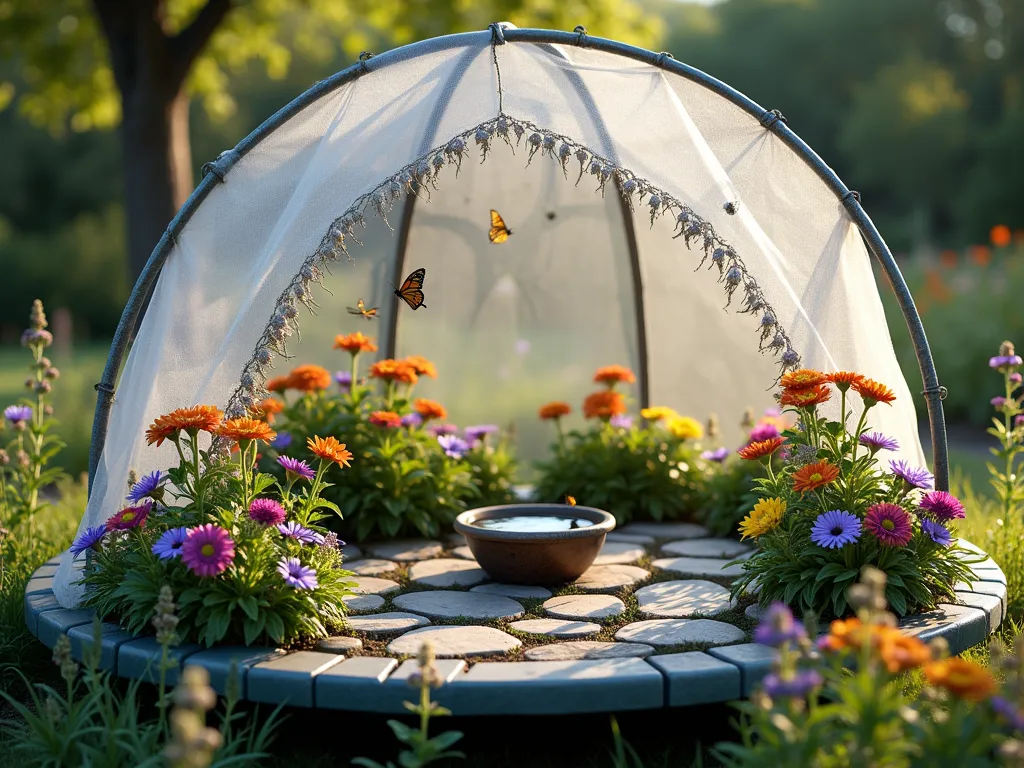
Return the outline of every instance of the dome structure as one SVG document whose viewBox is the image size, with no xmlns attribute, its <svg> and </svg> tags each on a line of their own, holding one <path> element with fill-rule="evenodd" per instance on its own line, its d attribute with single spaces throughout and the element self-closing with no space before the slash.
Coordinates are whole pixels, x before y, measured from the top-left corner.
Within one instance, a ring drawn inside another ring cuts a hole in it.
<svg viewBox="0 0 1024 768">
<path fill-rule="evenodd" d="M 771 389 L 782 372 L 800 367 L 857 371 L 892 387 L 897 401 L 873 410 L 873 426 L 899 440 L 904 459 L 923 462 L 912 395 L 894 354 L 869 256 L 872 251 L 896 293 L 917 347 L 932 423 L 937 484 L 944 488 L 947 472 L 939 386 L 919 318 L 895 262 L 858 199 L 790 129 L 777 111 L 765 110 L 724 84 L 665 55 L 575 33 L 523 29 L 494 24 L 490 30 L 431 39 L 369 58 L 317 84 L 204 169 L 204 178 L 157 245 L 123 315 L 101 385 L 90 462 L 90 498 L 81 526 L 98 525 L 121 505 L 130 469 L 143 473 L 172 464 L 173 445 L 146 446 L 145 428 L 158 415 L 179 407 L 210 402 L 238 415 L 263 395 L 266 379 L 291 365 L 282 356 L 308 357 L 335 333 L 356 329 L 361 318 L 344 313 L 359 298 L 381 310 L 374 329 L 382 357 L 416 353 L 432 358 L 444 374 L 430 389 L 460 421 L 515 419 L 528 454 L 544 441 L 532 420 L 538 405 L 552 399 L 579 399 L 595 366 L 620 362 L 637 372 L 637 405 L 666 405 L 697 417 L 717 412 L 728 425 L 747 407 L 772 405 Z M 393 286 L 422 266 L 426 307 L 414 312 L 393 294 Z M 64 553 L 54 591 L 64 606 L 77 604 L 75 563 Z M 513 234 L 501 245 L 488 243 L 489 210 L 498 210 Z M 118 380 L 130 336 L 150 290 L 151 298 Z"/>
</svg>

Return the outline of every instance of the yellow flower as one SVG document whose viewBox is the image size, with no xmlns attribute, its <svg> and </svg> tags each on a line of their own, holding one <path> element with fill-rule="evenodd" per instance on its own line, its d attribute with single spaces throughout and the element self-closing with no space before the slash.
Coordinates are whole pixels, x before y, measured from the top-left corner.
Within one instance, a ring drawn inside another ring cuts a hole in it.
<svg viewBox="0 0 1024 768">
<path fill-rule="evenodd" d="M 749 514 L 740 522 L 739 529 L 743 539 L 759 537 L 777 527 L 780 523 L 787 507 L 786 501 L 778 498 L 760 499 Z"/>
<path fill-rule="evenodd" d="M 673 419 L 678 417 L 677 412 L 671 408 L 663 406 L 654 406 L 641 410 L 641 417 L 646 420 L 654 422 Z"/>
<path fill-rule="evenodd" d="M 690 417 L 684 416 L 675 416 L 667 421 L 666 425 L 670 433 L 676 438 L 680 440 L 692 439 L 696 440 L 702 438 L 704 433 L 703 426 L 700 422 Z"/>
</svg>

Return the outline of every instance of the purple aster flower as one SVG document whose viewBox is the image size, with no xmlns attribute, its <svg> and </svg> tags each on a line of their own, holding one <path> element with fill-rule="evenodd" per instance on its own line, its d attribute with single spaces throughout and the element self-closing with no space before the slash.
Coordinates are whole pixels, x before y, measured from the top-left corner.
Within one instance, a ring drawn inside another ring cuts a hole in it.
<svg viewBox="0 0 1024 768">
<path fill-rule="evenodd" d="M 941 524 L 928 519 L 921 519 L 921 529 L 933 542 L 943 547 L 949 547 L 952 542 L 952 535 L 950 531 Z"/>
<path fill-rule="evenodd" d="M 966 518 L 965 509 L 962 503 L 950 493 L 943 491 L 931 491 L 923 496 L 919 506 L 937 520 L 943 522 Z"/>
<path fill-rule="evenodd" d="M 831 548 L 838 549 L 849 543 L 857 541 L 861 534 L 861 522 L 857 516 L 847 511 L 837 510 L 832 510 L 820 514 L 815 521 L 811 530 L 811 538 L 812 542 L 824 548 Z"/>
<path fill-rule="evenodd" d="M 298 589 L 314 589 L 318 586 L 316 570 L 302 564 L 298 558 L 285 558 L 278 562 L 278 572 L 289 586 Z"/>
<path fill-rule="evenodd" d="M 1015 704 L 1000 696 L 993 696 L 989 700 L 994 712 L 1007 722 L 1010 727 L 1018 731 L 1024 731 L 1024 713 L 1018 710 Z"/>
<path fill-rule="evenodd" d="M 751 431 L 749 435 L 750 442 L 759 442 L 772 439 L 781 436 L 781 434 L 775 424 L 771 423 L 761 423 L 756 425 Z"/>
<path fill-rule="evenodd" d="M 762 681 L 764 693 L 773 698 L 789 698 L 806 696 L 811 690 L 822 685 L 822 677 L 815 669 L 798 670 L 794 675 L 785 676 L 775 673 L 768 674 Z"/>
<path fill-rule="evenodd" d="M 402 416 L 401 421 L 402 426 L 409 428 L 413 428 L 422 425 L 423 419 L 419 413 L 413 412 Z"/>
<path fill-rule="evenodd" d="M 464 454 L 468 451 L 470 446 L 465 440 L 453 435 L 440 435 L 436 438 L 447 456 L 456 459 L 461 459 Z"/>
<path fill-rule="evenodd" d="M 1021 366 L 1024 362 L 1020 356 L 1014 354 L 1012 355 L 1001 355 L 990 358 L 989 364 L 992 369 L 999 369 Z"/>
<path fill-rule="evenodd" d="M 906 546 L 914 536 L 910 517 L 902 507 L 891 503 L 879 503 L 868 508 L 864 521 L 864 526 L 883 546 L 901 547 Z"/>
<path fill-rule="evenodd" d="M 301 544 L 322 544 L 325 540 L 323 535 L 308 528 L 302 526 L 298 523 L 293 521 L 287 523 L 279 524 L 277 527 L 280 533 L 287 538 L 291 538 L 297 541 Z"/>
<path fill-rule="evenodd" d="M 729 454 L 728 448 L 722 447 L 717 449 L 704 451 L 701 455 L 701 458 L 708 461 L 719 463 L 725 461 Z"/>
<path fill-rule="evenodd" d="M 899 444 L 897 440 L 886 436 L 880 432 L 864 433 L 859 438 L 859 442 L 870 450 L 872 454 L 880 450 L 894 451 L 899 450 Z"/>
<path fill-rule="evenodd" d="M 339 371 L 334 374 L 334 379 L 341 389 L 347 391 L 351 389 L 352 379 L 351 373 L 347 371 Z"/>
<path fill-rule="evenodd" d="M 23 427 L 25 422 L 29 421 L 32 417 L 33 413 L 33 409 L 29 406 L 23 405 L 12 405 L 4 408 L 4 417 L 11 422 L 14 427 Z"/>
<path fill-rule="evenodd" d="M 100 526 L 90 527 L 78 536 L 70 548 L 72 555 L 76 558 L 82 553 L 90 549 L 97 549 L 106 534 L 106 527 L 102 525 Z"/>
<path fill-rule="evenodd" d="M 908 487 L 926 490 L 930 489 L 934 487 L 934 476 L 926 469 L 912 466 L 904 460 L 890 460 L 890 469 L 893 474 L 902 479 Z"/>
<path fill-rule="evenodd" d="M 796 622 L 792 612 L 784 603 L 776 601 L 766 611 L 754 633 L 755 642 L 764 645 L 779 647 L 791 642 L 795 643 L 807 635 L 803 625 Z"/>
<path fill-rule="evenodd" d="M 465 439 L 471 443 L 481 440 L 488 434 L 498 433 L 499 429 L 496 425 L 476 425 L 467 427 L 464 430 Z"/>
<path fill-rule="evenodd" d="M 451 424 L 437 424 L 428 428 L 429 433 L 434 436 L 455 435 L 458 431 L 458 426 Z"/>
<path fill-rule="evenodd" d="M 991 398 L 990 403 L 995 409 L 999 410 L 1003 409 L 1007 401 L 1005 397 L 1001 396 L 998 396 Z"/>
<path fill-rule="evenodd" d="M 630 416 L 622 414 L 622 415 L 617 414 L 610 417 L 609 423 L 612 427 L 617 428 L 627 429 L 631 427 L 633 423 L 633 418 Z"/>
<path fill-rule="evenodd" d="M 314 478 L 316 473 L 306 462 L 285 456 L 278 457 L 278 462 L 285 470 L 290 480 L 303 478 L 308 480 Z"/>
<path fill-rule="evenodd" d="M 127 496 L 127 500 L 136 503 L 148 497 L 152 497 L 159 500 L 163 498 L 163 482 L 164 478 L 161 470 L 157 470 L 144 476 L 133 485 Z"/>
<path fill-rule="evenodd" d="M 152 546 L 152 552 L 162 560 L 166 560 L 181 556 L 182 552 L 182 548 L 188 538 L 189 529 L 185 527 L 178 527 L 167 530 L 163 533 Z"/>
<path fill-rule="evenodd" d="M 277 451 L 281 451 L 287 449 L 293 441 L 293 438 L 291 434 L 287 432 L 282 431 L 277 433 L 275 438 L 271 443 L 271 447 Z"/>
<path fill-rule="evenodd" d="M 271 525 L 276 526 L 284 522 L 286 518 L 286 512 L 280 503 L 275 500 L 266 498 L 256 498 L 251 504 L 249 510 L 249 517 L 254 521 L 261 524 L 269 526 Z"/>
</svg>

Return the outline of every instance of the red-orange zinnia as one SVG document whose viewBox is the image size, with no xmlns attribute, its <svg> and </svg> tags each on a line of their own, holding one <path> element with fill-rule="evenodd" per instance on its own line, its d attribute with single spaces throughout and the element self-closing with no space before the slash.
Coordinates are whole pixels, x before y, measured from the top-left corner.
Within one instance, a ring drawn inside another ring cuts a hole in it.
<svg viewBox="0 0 1024 768">
<path fill-rule="evenodd" d="M 397 413 L 389 411 L 374 411 L 368 418 L 369 423 L 379 427 L 390 428 L 398 428 L 401 424 L 401 417 Z"/>
<path fill-rule="evenodd" d="M 353 455 L 350 451 L 346 450 L 346 445 L 333 437 L 322 438 L 318 436 L 307 438 L 307 446 L 312 453 L 324 460 L 334 462 L 342 466 L 349 467 Z"/>
<path fill-rule="evenodd" d="M 828 401 L 831 397 L 831 391 L 827 386 L 821 385 L 806 389 L 788 389 L 783 391 L 779 401 L 781 405 L 802 408 L 806 407 L 809 408 Z"/>
<path fill-rule="evenodd" d="M 612 386 L 618 383 L 635 383 L 636 379 L 635 374 L 629 368 L 619 365 L 612 365 L 599 368 L 594 375 L 593 381 L 596 383 L 602 383 Z"/>
<path fill-rule="evenodd" d="M 828 380 L 835 385 L 839 390 L 844 392 L 848 390 L 852 385 L 863 381 L 865 377 L 858 373 L 846 371 L 839 371 L 828 375 Z"/>
<path fill-rule="evenodd" d="M 996 683 L 990 672 L 982 666 L 958 657 L 952 657 L 932 662 L 924 666 L 924 675 L 931 685 L 944 688 L 959 698 L 971 701 L 980 701 L 989 697 L 996 690 Z"/>
<path fill-rule="evenodd" d="M 793 473 L 794 490 L 801 492 L 810 491 L 832 482 L 839 476 L 839 469 L 827 461 L 820 461 L 802 467 Z"/>
<path fill-rule="evenodd" d="M 919 667 L 931 660 L 931 653 L 927 645 L 916 637 L 907 635 L 895 628 L 889 627 L 879 633 L 879 654 L 891 675 Z"/>
<path fill-rule="evenodd" d="M 295 368 L 287 377 L 287 388 L 307 392 L 324 390 L 331 386 L 332 379 L 330 373 L 321 366 L 306 364 Z"/>
<path fill-rule="evenodd" d="M 806 389 L 819 386 L 827 382 L 828 378 L 825 374 L 819 371 L 811 369 L 802 369 L 786 373 L 780 380 L 780 386 L 787 389 L 798 390 Z"/>
<path fill-rule="evenodd" d="M 870 407 L 879 402 L 889 404 L 891 404 L 896 398 L 895 394 L 888 387 L 881 383 L 870 379 L 863 379 L 862 381 L 852 384 L 852 388 L 860 394 L 866 406 Z"/>
<path fill-rule="evenodd" d="M 148 444 L 160 446 L 165 439 L 174 439 L 179 431 L 186 431 L 194 434 L 200 431 L 214 432 L 223 418 L 223 412 L 215 406 L 209 405 L 199 405 L 191 407 L 176 409 L 170 413 L 158 417 L 149 427 L 146 434 Z"/>
<path fill-rule="evenodd" d="M 269 392 L 282 392 L 288 389 L 288 377 L 284 376 L 278 376 L 270 379 L 266 382 L 265 387 Z"/>
<path fill-rule="evenodd" d="M 415 384 L 418 379 L 417 371 L 407 362 L 390 359 L 384 359 L 373 363 L 369 370 L 369 377 L 409 384 Z"/>
<path fill-rule="evenodd" d="M 781 447 L 784 441 L 783 437 L 775 437 L 763 441 L 753 442 L 738 450 L 739 457 L 749 460 L 757 460 L 771 455 Z"/>
<path fill-rule="evenodd" d="M 437 370 L 434 363 L 421 356 L 416 355 L 412 356 L 408 356 L 401 361 L 409 366 L 419 375 L 435 379 L 437 378 Z"/>
<path fill-rule="evenodd" d="M 545 420 L 558 419 L 571 413 L 571 408 L 569 404 L 559 401 L 555 401 L 544 405 L 539 409 L 538 413 L 540 420 Z"/>
<path fill-rule="evenodd" d="M 334 348 L 344 350 L 352 354 L 357 354 L 363 352 L 375 352 L 378 348 L 373 339 L 364 335 L 361 331 L 346 335 L 336 335 L 334 342 Z"/>
<path fill-rule="evenodd" d="M 584 418 L 600 418 L 606 420 L 613 416 L 625 414 L 627 409 L 625 399 L 620 393 L 610 390 L 606 390 L 593 393 L 586 397 L 583 406 Z"/>
<path fill-rule="evenodd" d="M 423 398 L 419 398 L 415 400 L 413 405 L 414 409 L 425 422 L 434 419 L 447 419 L 447 411 L 441 404 L 435 401 Z"/>
<path fill-rule="evenodd" d="M 251 440 L 258 440 L 266 442 L 270 442 L 276 437 L 276 433 L 271 429 L 267 423 L 261 420 L 247 417 L 241 417 L 227 420 L 215 431 L 218 436 L 236 441 Z"/>
</svg>

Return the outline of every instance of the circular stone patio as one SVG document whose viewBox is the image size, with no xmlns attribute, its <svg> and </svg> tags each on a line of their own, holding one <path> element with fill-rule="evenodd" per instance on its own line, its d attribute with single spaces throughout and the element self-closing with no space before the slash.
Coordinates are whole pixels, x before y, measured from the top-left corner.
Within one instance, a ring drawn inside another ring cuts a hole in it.
<svg viewBox="0 0 1024 768">
<path fill-rule="evenodd" d="M 612 532 L 597 563 L 574 584 L 558 589 L 493 583 L 477 566 L 460 536 L 448 536 L 442 541 L 402 541 L 349 549 L 346 565 L 354 569 L 357 595 L 347 599 L 351 616 L 344 634 L 321 641 L 314 649 L 296 650 L 234 646 L 206 649 L 189 643 L 173 649 L 177 660 L 206 667 L 216 690 L 224 694 L 230 674 L 235 674 L 244 700 L 297 706 L 397 714 L 405 712 L 402 702 L 412 695 L 405 679 L 416 669 L 415 655 L 422 640 L 431 640 L 446 684 L 434 696 L 457 715 L 586 713 L 672 707 L 733 700 L 747 696 L 770 668 L 775 651 L 749 641 L 758 616 L 752 595 L 732 602 L 726 588 L 739 570 L 729 560 L 749 554 L 747 546 L 733 540 L 714 539 L 700 526 L 682 523 L 637 523 Z M 957 603 L 902 620 L 901 627 L 925 640 L 944 636 L 954 654 L 980 643 L 1001 624 L 1006 602 L 1006 578 L 993 560 L 974 565 L 975 581 L 956 586 Z M 77 659 L 94 639 L 93 612 L 60 608 L 51 591 L 56 558 L 36 571 L 25 591 L 25 618 L 31 632 L 50 648 L 66 632 Z M 160 649 L 152 637 L 136 637 L 106 622 L 101 625 L 101 666 L 117 676 L 153 680 Z M 961 540 L 961 544 L 983 557 L 979 549 Z"/>
</svg>

